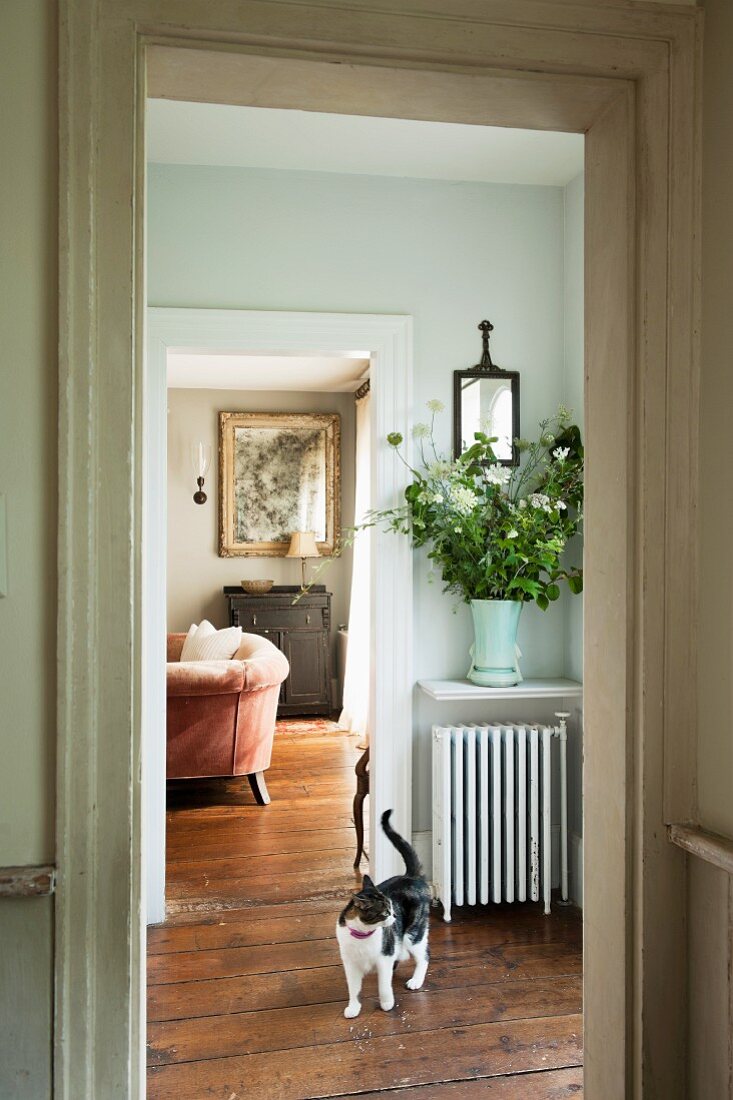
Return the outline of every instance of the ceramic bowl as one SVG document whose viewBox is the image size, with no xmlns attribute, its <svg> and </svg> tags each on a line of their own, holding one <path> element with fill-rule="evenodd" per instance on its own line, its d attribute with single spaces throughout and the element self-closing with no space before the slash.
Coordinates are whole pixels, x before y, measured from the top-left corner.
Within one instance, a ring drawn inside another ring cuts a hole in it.
<svg viewBox="0 0 733 1100">
<path fill-rule="evenodd" d="M 249 594 L 264 594 L 270 591 L 274 584 L 274 580 L 243 580 L 240 582 L 243 590 Z"/>
</svg>

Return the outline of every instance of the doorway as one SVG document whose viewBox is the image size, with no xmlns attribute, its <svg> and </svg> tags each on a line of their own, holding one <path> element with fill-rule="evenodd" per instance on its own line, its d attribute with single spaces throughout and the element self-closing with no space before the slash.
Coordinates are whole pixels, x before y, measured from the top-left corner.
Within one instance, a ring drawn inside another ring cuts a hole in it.
<svg viewBox="0 0 733 1100">
<path fill-rule="evenodd" d="M 586 865 L 605 871 L 586 894 L 594 915 L 588 953 L 587 1090 L 621 1096 L 632 1068 L 644 1079 L 650 1072 L 665 1095 L 677 1095 L 682 1078 L 674 1057 L 671 987 L 683 980 L 684 960 L 660 992 L 653 961 L 673 957 L 678 923 L 667 901 L 683 871 L 675 857 L 658 848 L 657 832 L 668 821 L 689 816 L 674 766 L 687 752 L 684 716 L 695 703 L 683 670 L 692 666 L 679 621 L 663 615 L 665 591 L 685 592 L 694 602 L 694 565 L 684 541 L 639 502 L 665 477 L 682 509 L 695 505 L 688 455 L 694 453 L 695 425 L 684 384 L 672 388 L 669 378 L 694 380 L 692 257 L 695 186 L 685 150 L 694 149 L 694 23 L 668 15 L 662 25 L 639 12 L 632 37 L 616 23 L 624 12 L 583 12 L 584 35 L 554 27 L 557 52 L 547 61 L 546 34 L 505 17 L 499 51 L 490 19 L 470 27 L 480 64 L 465 62 L 464 14 L 442 20 L 440 53 L 449 71 L 419 72 L 378 46 L 385 73 L 397 77 L 402 110 L 466 116 L 479 123 L 548 126 L 588 132 L 588 252 L 604 256 L 587 289 L 589 329 L 589 435 L 597 440 L 588 503 L 595 502 L 594 552 L 606 562 L 603 581 L 588 597 L 586 622 L 604 641 L 603 651 L 587 650 L 588 727 L 597 730 L 587 747 L 586 797 L 597 799 L 598 813 L 586 842 Z M 135 185 L 132 118 L 121 135 L 119 105 L 135 101 L 135 51 L 151 44 L 139 31 L 140 7 L 100 9 L 102 65 L 87 50 L 86 12 L 72 12 L 66 30 L 76 47 L 78 65 L 66 69 L 63 119 L 70 119 L 75 155 L 67 160 L 62 203 L 72 246 L 63 314 L 74 318 L 62 336 L 62 374 L 69 384 L 62 415 L 62 465 L 65 475 L 61 626 L 75 640 L 60 676 L 62 748 L 60 759 L 59 858 L 63 871 L 59 908 L 59 1077 L 69 1096 L 95 1095 L 119 1087 L 121 1068 L 140 1066 L 140 944 L 129 915 L 139 911 L 139 660 L 139 623 L 125 614 L 101 661 L 94 615 L 105 593 L 131 610 L 139 605 L 139 562 L 129 548 L 139 525 L 139 469 L 130 460 L 130 421 L 139 400 L 141 341 L 130 311 L 143 300 L 134 255 L 140 244 L 141 191 Z M 372 60 L 381 31 L 348 26 L 355 13 L 333 8 L 319 31 L 348 65 L 325 66 L 343 110 L 365 111 L 364 96 L 385 94 L 385 79 L 345 91 L 361 60 L 336 42 L 361 42 Z M 243 55 L 214 50 L 210 74 L 204 75 L 205 35 L 228 38 L 211 11 L 198 7 L 202 49 L 194 50 L 198 80 L 228 79 Z M 273 4 L 258 32 L 298 51 L 316 28 L 292 24 L 293 13 Z M 149 3 L 146 27 L 167 54 L 171 82 L 187 72 L 160 5 Z M 667 877 L 645 880 L 644 906 L 632 923 L 631 866 L 642 867 L 650 844 Z M 665 782 L 656 769 L 632 798 L 631 734 L 641 771 L 665 749 Z M 675 306 L 676 331 L 684 336 L 667 350 L 664 326 L 649 320 L 649 292 L 666 318 Z M 400 39 L 409 51 L 430 21 L 405 16 Z M 89 372 L 79 379 L 78 365 L 98 346 L 120 369 L 98 372 L 93 352 Z M 80 272 L 90 255 L 89 272 L 105 271 L 97 294 L 87 295 Z M 115 511 L 100 508 L 99 487 L 120 489 Z M 667 449 L 666 438 L 675 423 L 692 446 Z M 633 152 L 638 142 L 645 152 L 645 175 L 636 175 Z M 644 432 L 637 429 L 638 392 L 643 391 Z M 668 45 L 690 64 L 668 66 Z M 639 681 L 631 678 L 629 652 L 638 656 Z M 106 798 L 110 777 L 126 797 Z M 487 73 L 485 66 L 500 63 L 512 75 Z M 88 990 L 83 1011 L 74 1011 L 80 989 Z M 642 596 L 635 586 L 643 565 L 647 583 Z M 94 592 L 98 600 L 75 601 L 76 591 Z M 641 955 L 645 963 L 632 982 L 632 961 Z M 656 202 L 632 201 L 647 194 L 653 180 Z M 611 486 L 601 471 L 611 468 L 620 474 Z M 108 965 L 102 975 L 94 962 L 104 956 Z M 618 61 L 634 49 L 634 64 Z M 293 96 L 293 81 L 277 83 Z M 638 1019 L 646 1019 L 643 1045 Z M 101 871 L 114 867 L 114 882 Z"/>
<path fill-rule="evenodd" d="M 148 922 L 164 920 L 165 842 L 165 664 L 160 642 L 167 630 L 165 567 L 167 539 L 166 496 L 167 385 L 169 353 L 189 350 L 225 355 L 235 350 L 246 355 L 293 356 L 307 352 L 333 358 L 356 352 L 368 362 L 373 406 L 371 421 L 372 505 L 376 508 L 390 506 L 401 492 L 405 472 L 386 460 L 384 440 L 397 422 L 407 437 L 411 427 L 412 319 L 398 316 L 305 314 L 201 309 L 151 308 L 148 313 L 146 472 L 146 516 L 149 552 L 144 563 L 146 681 L 144 686 L 145 774 Z M 389 639 L 384 645 L 374 645 L 371 682 L 373 811 L 370 844 L 380 874 L 385 876 L 397 868 L 392 850 L 373 828 L 376 813 L 391 806 L 401 806 L 405 823 L 411 821 L 410 741 L 389 736 L 394 715 L 400 715 L 400 728 L 410 731 L 412 709 L 409 674 L 412 588 L 410 556 L 396 540 L 385 540 L 377 558 L 373 550 L 372 637 Z M 387 603 L 383 592 L 393 595 Z"/>
<path fill-rule="evenodd" d="M 571 305 L 580 319 L 573 354 L 563 346 L 565 268 L 573 267 L 582 282 L 582 137 L 497 130 L 387 119 L 346 120 L 340 116 L 156 101 L 151 106 L 148 243 L 149 300 L 225 301 L 231 293 L 263 305 L 294 302 L 392 308 L 416 313 L 421 345 L 414 418 L 422 422 L 437 399 L 447 407 L 434 417 L 439 451 L 450 454 L 452 372 L 479 359 L 481 311 L 488 309 L 496 323 L 495 358 L 520 372 L 524 435 L 564 402 L 582 426 L 582 285 L 576 285 Z M 282 775 L 289 744 L 279 750 L 277 733 L 271 773 L 276 793 L 266 815 L 275 827 L 299 781 L 305 840 L 329 842 L 322 850 L 293 849 L 286 829 L 269 857 L 259 843 L 265 820 L 243 790 L 239 847 L 228 819 L 214 828 L 213 815 L 234 814 L 235 783 L 219 808 L 207 802 L 207 815 L 176 798 L 169 811 L 170 866 L 173 888 L 168 924 L 151 932 L 151 1094 L 175 1078 L 181 1089 L 222 1073 L 236 1091 L 235 1047 L 213 1041 L 222 1028 L 242 1037 L 261 1026 L 262 1012 L 280 1034 L 277 1020 L 319 1018 L 319 1039 L 297 1043 L 297 1029 L 257 1050 L 272 1067 L 297 1047 L 301 1059 L 344 1054 L 350 1034 L 341 1023 L 343 984 L 332 934 L 333 915 L 351 884 L 350 862 L 332 846 L 339 838 L 311 816 L 309 773 Z M 468 1029 L 452 1071 L 435 1062 L 410 1080 L 430 1083 L 466 1073 L 466 1064 L 498 1029 L 494 999 L 505 966 L 516 978 L 513 1025 L 518 1036 L 533 1033 L 537 1060 L 517 1067 L 524 1071 L 548 1065 L 547 1045 L 555 1045 L 552 1070 L 579 1083 L 580 921 L 555 912 L 546 922 L 536 904 L 501 914 L 502 931 L 496 931 L 493 913 L 462 914 L 449 929 L 436 911 L 432 934 L 435 975 L 425 993 L 411 998 L 397 987 L 397 1021 L 383 1020 L 367 996 L 362 1027 L 391 1029 L 405 1049 L 443 1039 L 450 1022 Z M 182 631 L 205 610 L 195 599 L 202 584 L 211 594 L 212 614 L 223 615 L 220 578 L 233 584 L 253 566 L 249 559 L 220 559 L 215 552 L 213 520 L 192 503 L 186 445 L 195 439 L 217 454 L 214 426 L 217 410 L 294 411 L 273 393 L 259 400 L 234 391 L 240 357 L 257 353 L 258 376 L 271 379 L 284 365 L 246 335 L 252 324 L 238 310 L 152 308 L 148 316 L 151 355 L 161 355 L 161 325 L 169 375 L 169 453 L 171 494 L 168 629 Z M 238 1010 L 215 1012 L 226 989 L 247 984 L 238 966 L 260 967 L 262 923 L 240 927 L 245 910 L 260 922 L 281 916 L 297 877 L 301 916 L 319 917 L 302 944 L 303 968 L 314 967 L 318 998 L 310 1003 L 298 986 L 287 1004 L 278 997 L 279 968 L 294 949 L 274 939 L 265 964 L 274 970 L 258 977 L 260 1000 L 237 999 Z M 416 595 L 419 623 L 432 622 L 416 649 L 415 676 L 464 676 L 469 644 L 469 613 L 427 581 L 422 561 Z M 415 739 L 412 787 L 419 793 L 411 830 L 430 875 L 430 728 L 458 711 L 458 705 L 430 704 L 418 689 L 413 727 L 387 729 L 394 751 Z M 563 675 L 566 635 L 571 635 L 581 665 L 582 633 L 568 630 L 566 608 L 560 604 L 546 615 L 528 606 L 521 641 L 525 676 Z M 469 707 L 474 717 L 547 721 L 561 703 L 503 699 L 501 715 L 491 701 Z M 193 973 L 211 994 L 195 1048 L 183 1040 L 194 1024 L 170 1014 L 193 1011 Z M 216 164 L 182 164 L 217 151 L 200 152 L 200 134 L 222 133 L 221 111 L 231 126 Z M 257 144 L 264 130 L 270 157 L 278 134 L 291 161 L 262 169 Z M 536 1024 L 524 1021 L 533 978 L 546 980 Z M 386 1090 L 409 1073 L 398 1057 L 372 1083 Z M 349 792 L 333 790 L 328 803 L 337 825 L 350 810 Z M 272 309 L 269 351 L 282 351 L 283 314 Z M 580 243 L 571 265 L 563 247 L 566 222 L 574 226 Z M 277 1085 L 284 1097 L 309 1086 L 306 1075 Z M 271 857 L 277 872 L 271 889 L 257 878 Z M 462 1009 L 459 985 L 476 981 L 469 1009 Z M 294 140 L 306 131 L 310 162 L 294 152 Z M 187 853 L 200 826 L 205 859 Z M 495 967 L 481 984 L 481 960 L 494 951 Z M 214 966 L 213 944 L 227 956 L 226 975 Z M 292 351 L 325 351 L 314 335 Z M 209 532 L 203 557 L 191 524 Z M 268 559 L 254 560 L 260 577 L 273 576 Z M 579 773 L 574 786 L 577 823 L 581 820 Z M 426 228 L 426 215 L 439 228 L 439 246 Z M 492 1057 L 486 1074 L 501 1073 L 506 1066 Z M 386 449 L 384 434 L 376 443 L 399 466 L 398 453 Z M 309 171 L 328 153 L 330 171 Z M 206 482 L 215 508 L 216 474 Z M 340 859 L 340 879 L 324 863 Z M 328 1094 L 338 1083 L 319 1075 Z M 579 747 L 579 724 L 574 715 L 573 743 Z M 501 278 L 495 273 L 495 256 L 503 256 Z M 195 371 L 208 371 L 212 392 Z M 188 940 L 176 931 L 185 915 Z M 382 639 L 374 634 L 369 648 L 378 652 Z"/>
</svg>

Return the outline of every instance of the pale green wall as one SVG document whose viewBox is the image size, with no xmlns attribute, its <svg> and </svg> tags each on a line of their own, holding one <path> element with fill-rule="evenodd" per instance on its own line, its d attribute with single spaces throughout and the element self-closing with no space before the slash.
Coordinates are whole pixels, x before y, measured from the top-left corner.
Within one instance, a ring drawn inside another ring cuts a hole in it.
<svg viewBox="0 0 733 1100">
<path fill-rule="evenodd" d="M 415 320 L 415 416 L 423 417 L 425 401 L 437 397 L 447 405 L 439 424 L 441 446 L 451 446 L 452 371 L 475 364 L 481 352 L 477 323 L 487 315 L 496 326 L 492 346 L 496 363 L 522 372 L 522 433 L 531 435 L 538 420 L 566 399 L 564 332 L 564 198 L 562 188 L 500 185 L 233 168 L 151 165 L 149 180 L 149 301 L 150 305 L 410 314 Z M 442 595 L 439 581 L 428 585 L 426 559 L 422 554 L 416 560 L 414 678 L 465 676 L 472 633 L 468 610 Z M 524 675 L 562 675 L 565 663 L 565 606 L 553 606 L 546 614 L 526 606 L 520 628 Z M 419 705 L 416 712 L 415 829 L 430 826 L 430 715 Z"/>
<path fill-rule="evenodd" d="M 54 28 L 44 2 L 13 0 L 3 3 L 0 68 L 12 91 L 0 97 L 3 165 L 0 220 L 4 273 L 0 312 L 3 335 L 2 368 L 5 380 L 0 408 L 0 491 L 7 495 L 8 595 L 0 600 L 0 663 L 6 687 L 0 694 L 0 717 L 5 765 L 0 771 L 0 865 L 44 862 L 53 857 L 56 585 L 56 347 L 57 343 L 56 300 L 55 88 L 48 70 L 54 51 Z"/>
<path fill-rule="evenodd" d="M 8 497 L 8 596 L 0 599 L 0 865 L 35 864 L 53 860 L 56 612 L 57 297 L 56 4 L 51 0 L 4 0 L 0 6 L 0 147 L 3 156 L 0 177 L 0 330 L 3 334 L 1 365 L 3 383 L 0 404 L 0 490 Z M 0 1097 L 16 1100 L 42 1100 L 51 1094 L 52 898 L 0 900 Z"/>
<path fill-rule="evenodd" d="M 153 165 L 149 176 L 149 304 L 165 305 L 411 314 L 415 319 L 415 407 L 418 418 L 428 398 L 438 397 L 451 407 L 452 370 L 475 363 L 481 350 L 476 325 L 486 314 L 495 322 L 494 351 L 498 363 L 522 370 L 523 431 L 529 432 L 537 419 L 564 397 L 563 304 L 563 196 L 560 188 L 519 187 L 256 170 Z M 467 608 L 453 615 L 451 600 L 441 595 L 439 583 L 428 587 L 422 559 L 417 568 L 415 675 L 425 677 L 463 674 L 471 632 Z M 545 615 L 528 608 L 521 635 L 528 673 L 552 675 L 563 670 L 563 614 L 554 608 Z M 450 417 L 447 410 L 440 423 L 442 444 L 450 446 Z"/>
<path fill-rule="evenodd" d="M 53 943 L 53 897 L 0 899 L 0 1099 L 5 1100 L 45 1100 L 51 1096 L 52 1068 L 51 1064 Z"/>
</svg>

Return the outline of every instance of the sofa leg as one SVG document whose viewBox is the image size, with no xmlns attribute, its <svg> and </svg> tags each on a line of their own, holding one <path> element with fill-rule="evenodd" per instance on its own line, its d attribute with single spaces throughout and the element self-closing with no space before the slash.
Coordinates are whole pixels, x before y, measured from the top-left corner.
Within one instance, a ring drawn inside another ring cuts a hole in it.
<svg viewBox="0 0 733 1100">
<path fill-rule="evenodd" d="M 264 772 L 258 772 L 247 775 L 251 789 L 256 801 L 260 805 L 266 805 L 270 803 L 270 799 L 265 782 L 264 776 Z"/>
</svg>

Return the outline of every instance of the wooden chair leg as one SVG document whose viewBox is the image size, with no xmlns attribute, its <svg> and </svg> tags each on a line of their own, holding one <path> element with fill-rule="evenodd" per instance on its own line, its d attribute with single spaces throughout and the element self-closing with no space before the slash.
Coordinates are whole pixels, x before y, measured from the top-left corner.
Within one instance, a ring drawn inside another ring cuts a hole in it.
<svg viewBox="0 0 733 1100">
<path fill-rule="evenodd" d="M 369 747 L 367 747 L 355 766 L 356 784 L 356 792 L 353 803 L 353 814 L 357 840 L 357 852 L 353 867 L 357 870 L 361 860 L 364 849 L 363 803 L 366 796 L 369 792 Z"/>
<path fill-rule="evenodd" d="M 353 813 L 357 842 L 357 850 L 355 860 L 353 866 L 355 870 L 359 867 L 364 848 L 363 842 L 364 836 L 363 805 L 366 792 L 359 790 L 354 798 L 353 805 Z"/>
<path fill-rule="evenodd" d="M 270 803 L 270 797 L 265 783 L 264 772 L 258 772 L 247 775 L 252 792 L 258 805 L 266 805 Z"/>
</svg>

